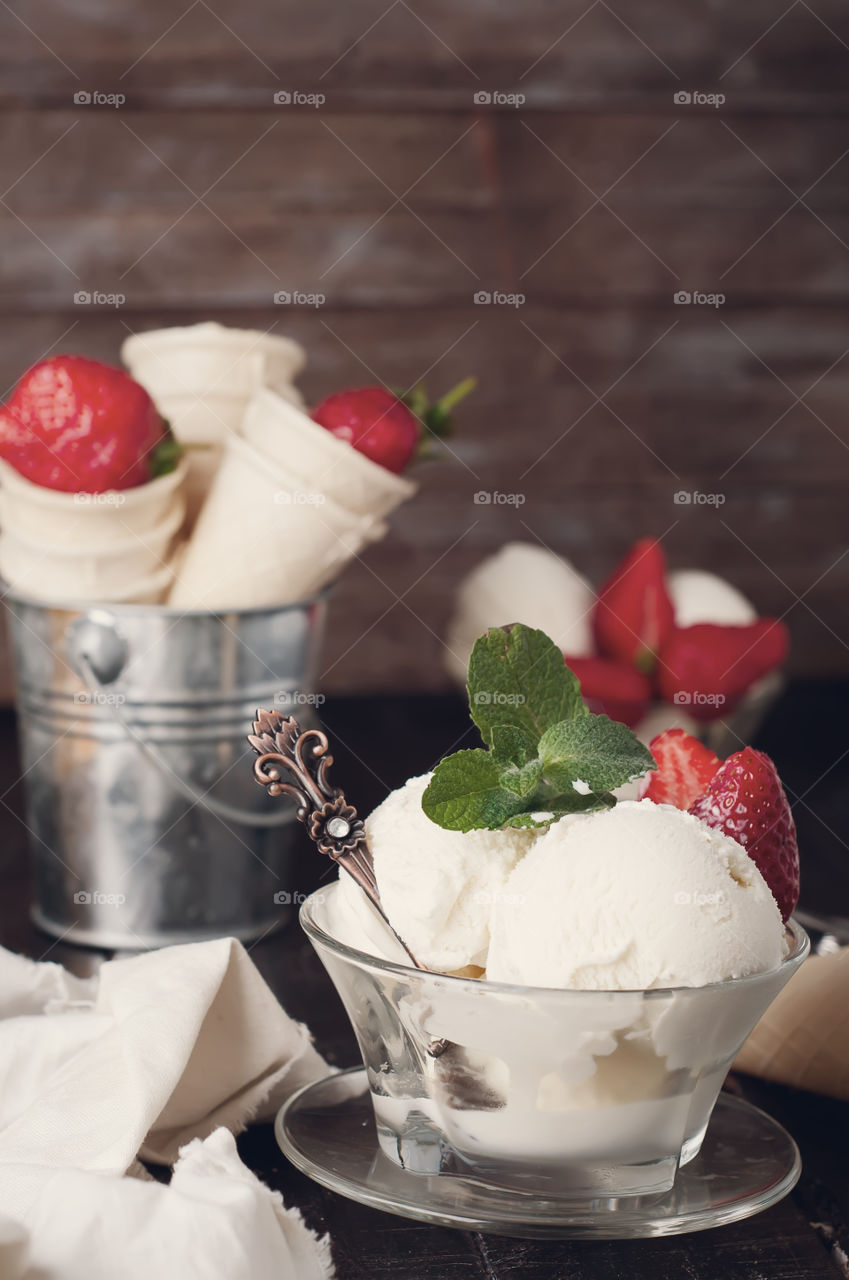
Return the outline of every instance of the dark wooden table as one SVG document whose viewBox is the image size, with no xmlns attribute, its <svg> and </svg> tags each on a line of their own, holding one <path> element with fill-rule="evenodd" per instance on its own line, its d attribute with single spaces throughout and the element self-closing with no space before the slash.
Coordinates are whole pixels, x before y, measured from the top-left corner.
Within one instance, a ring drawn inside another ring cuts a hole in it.
<svg viewBox="0 0 849 1280">
<path fill-rule="evenodd" d="M 797 1189 L 782 1203 L 746 1222 L 689 1236 L 627 1242 L 534 1242 L 434 1228 L 363 1208 L 319 1187 L 285 1164 L 269 1126 L 256 1126 L 241 1137 L 239 1146 L 247 1163 L 290 1204 L 299 1205 L 312 1226 L 332 1234 L 339 1280 L 455 1280 L 631 1280 L 635 1277 L 686 1277 L 690 1280 L 823 1280 L 849 1276 L 849 1167 L 846 1160 L 849 1105 L 742 1077 L 731 1084 L 786 1125 L 801 1147 L 805 1169 Z M 794 802 L 804 861 L 803 905 L 810 910 L 849 914 L 849 858 L 843 835 L 849 808 L 849 757 L 844 726 L 849 722 L 849 685 L 811 684 L 790 688 L 765 725 L 757 743 L 774 756 Z M 338 699 L 321 709 L 336 750 L 335 777 L 364 812 L 411 774 L 424 771 L 463 737 L 467 711 L 457 698 Z M 31 927 L 28 918 L 29 878 L 13 717 L 0 715 L 0 864 L 4 887 L 0 902 L 0 942 L 10 948 L 62 962 L 78 972 L 89 972 L 98 959 L 94 953 L 53 943 Z M 253 959 L 288 1010 L 313 1028 L 318 1045 L 331 1062 L 346 1065 L 357 1061 L 357 1050 L 339 1001 L 297 925 L 252 947 Z M 304 891 L 312 887 L 317 862 L 305 849 Z"/>
</svg>

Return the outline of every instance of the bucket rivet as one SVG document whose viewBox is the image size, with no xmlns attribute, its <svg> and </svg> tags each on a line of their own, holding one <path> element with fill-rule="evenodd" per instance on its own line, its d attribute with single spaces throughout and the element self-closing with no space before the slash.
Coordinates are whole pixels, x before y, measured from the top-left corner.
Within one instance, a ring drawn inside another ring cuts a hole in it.
<svg viewBox="0 0 849 1280">
<path fill-rule="evenodd" d="M 350 831 L 350 824 L 344 819 L 338 816 L 330 819 L 327 824 L 326 829 L 327 833 L 335 838 L 341 838 L 347 836 Z"/>
<path fill-rule="evenodd" d="M 280 774 L 279 770 L 275 769 L 270 769 L 266 771 L 266 776 L 271 779 L 276 781 L 280 779 Z"/>
<path fill-rule="evenodd" d="M 277 783 L 271 783 L 267 789 L 269 795 L 276 796 L 281 794 L 282 787 Z"/>
</svg>

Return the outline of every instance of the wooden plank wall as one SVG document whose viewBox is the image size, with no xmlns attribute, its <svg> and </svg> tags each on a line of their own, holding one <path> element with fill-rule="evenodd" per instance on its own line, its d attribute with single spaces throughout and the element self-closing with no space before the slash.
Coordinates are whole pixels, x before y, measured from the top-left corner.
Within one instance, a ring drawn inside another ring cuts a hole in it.
<svg viewBox="0 0 849 1280">
<path fill-rule="evenodd" d="M 849 514 L 847 510 L 849 297 L 849 10 L 843 0 L 724 0 L 681 6 L 669 0 L 522 0 L 315 0 L 310 4 L 208 0 L 12 0 L 0 10 L 2 333 L 0 379 L 4 388 L 41 353 L 65 348 L 113 360 L 127 331 L 208 318 L 292 334 L 307 346 L 306 397 L 374 379 L 408 386 L 426 372 L 437 390 L 474 370 L 482 386 L 465 411 L 455 461 L 422 469 L 420 497 L 397 514 L 391 537 L 350 569 L 336 593 L 326 659 L 328 690 L 438 688 L 444 684 L 439 641 L 457 579 L 507 538 L 526 537 L 558 549 L 594 579 L 603 576 L 638 534 L 663 534 L 673 565 L 704 564 L 730 577 L 765 611 L 788 617 L 797 674 L 849 674 Z M 79 289 L 127 295 L 120 308 L 75 305 Z M 274 305 L 278 290 L 325 294 L 322 307 Z M 723 494 L 722 506 L 675 504 L 677 490 Z M 479 490 L 521 493 L 523 505 L 476 505 Z M 525 295 L 521 306 L 475 304 L 477 291 Z M 725 295 L 719 305 L 675 305 L 679 291 Z M 78 94 L 124 95 L 120 106 L 74 101 Z M 274 102 L 278 94 L 324 95 L 321 104 Z M 725 95 L 724 103 L 676 100 L 676 94 Z M 524 103 L 481 101 L 485 95 L 524 95 Z"/>
</svg>

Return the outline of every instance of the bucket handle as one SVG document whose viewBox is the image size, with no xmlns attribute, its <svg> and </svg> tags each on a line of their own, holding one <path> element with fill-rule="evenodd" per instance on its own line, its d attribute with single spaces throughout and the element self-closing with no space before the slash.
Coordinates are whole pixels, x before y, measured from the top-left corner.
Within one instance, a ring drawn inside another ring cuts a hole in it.
<svg viewBox="0 0 849 1280">
<path fill-rule="evenodd" d="M 135 729 L 123 712 L 118 702 L 108 697 L 108 692 L 95 673 L 88 653 L 78 650 L 75 656 L 77 666 L 85 677 L 92 691 L 104 695 L 100 705 L 104 706 L 122 730 L 174 788 L 188 800 L 222 820 L 255 827 L 268 828 L 279 827 L 294 820 L 296 816 L 295 807 L 286 805 L 283 809 L 267 814 L 257 813 L 230 805 L 200 791 L 176 773 L 154 745 Z"/>
</svg>

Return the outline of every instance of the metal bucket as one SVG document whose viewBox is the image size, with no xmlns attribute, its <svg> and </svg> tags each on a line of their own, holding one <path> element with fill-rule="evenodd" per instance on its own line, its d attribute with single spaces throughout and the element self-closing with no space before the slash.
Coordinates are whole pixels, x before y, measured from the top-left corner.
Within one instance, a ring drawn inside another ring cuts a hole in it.
<svg viewBox="0 0 849 1280">
<path fill-rule="evenodd" d="M 302 721 L 314 722 L 313 688 L 326 608 L 325 597 L 288 607 L 223 613 L 187 612 L 151 605 L 50 606 L 8 590 L 6 600 L 17 681 L 20 741 L 35 878 L 34 920 L 40 928 L 67 941 L 110 948 L 141 948 L 229 935 L 254 939 L 290 918 L 283 906 L 292 890 L 291 865 L 295 830 L 295 805 L 271 800 L 252 778 L 253 753 L 245 739 L 258 706 L 286 707 Z"/>
</svg>

